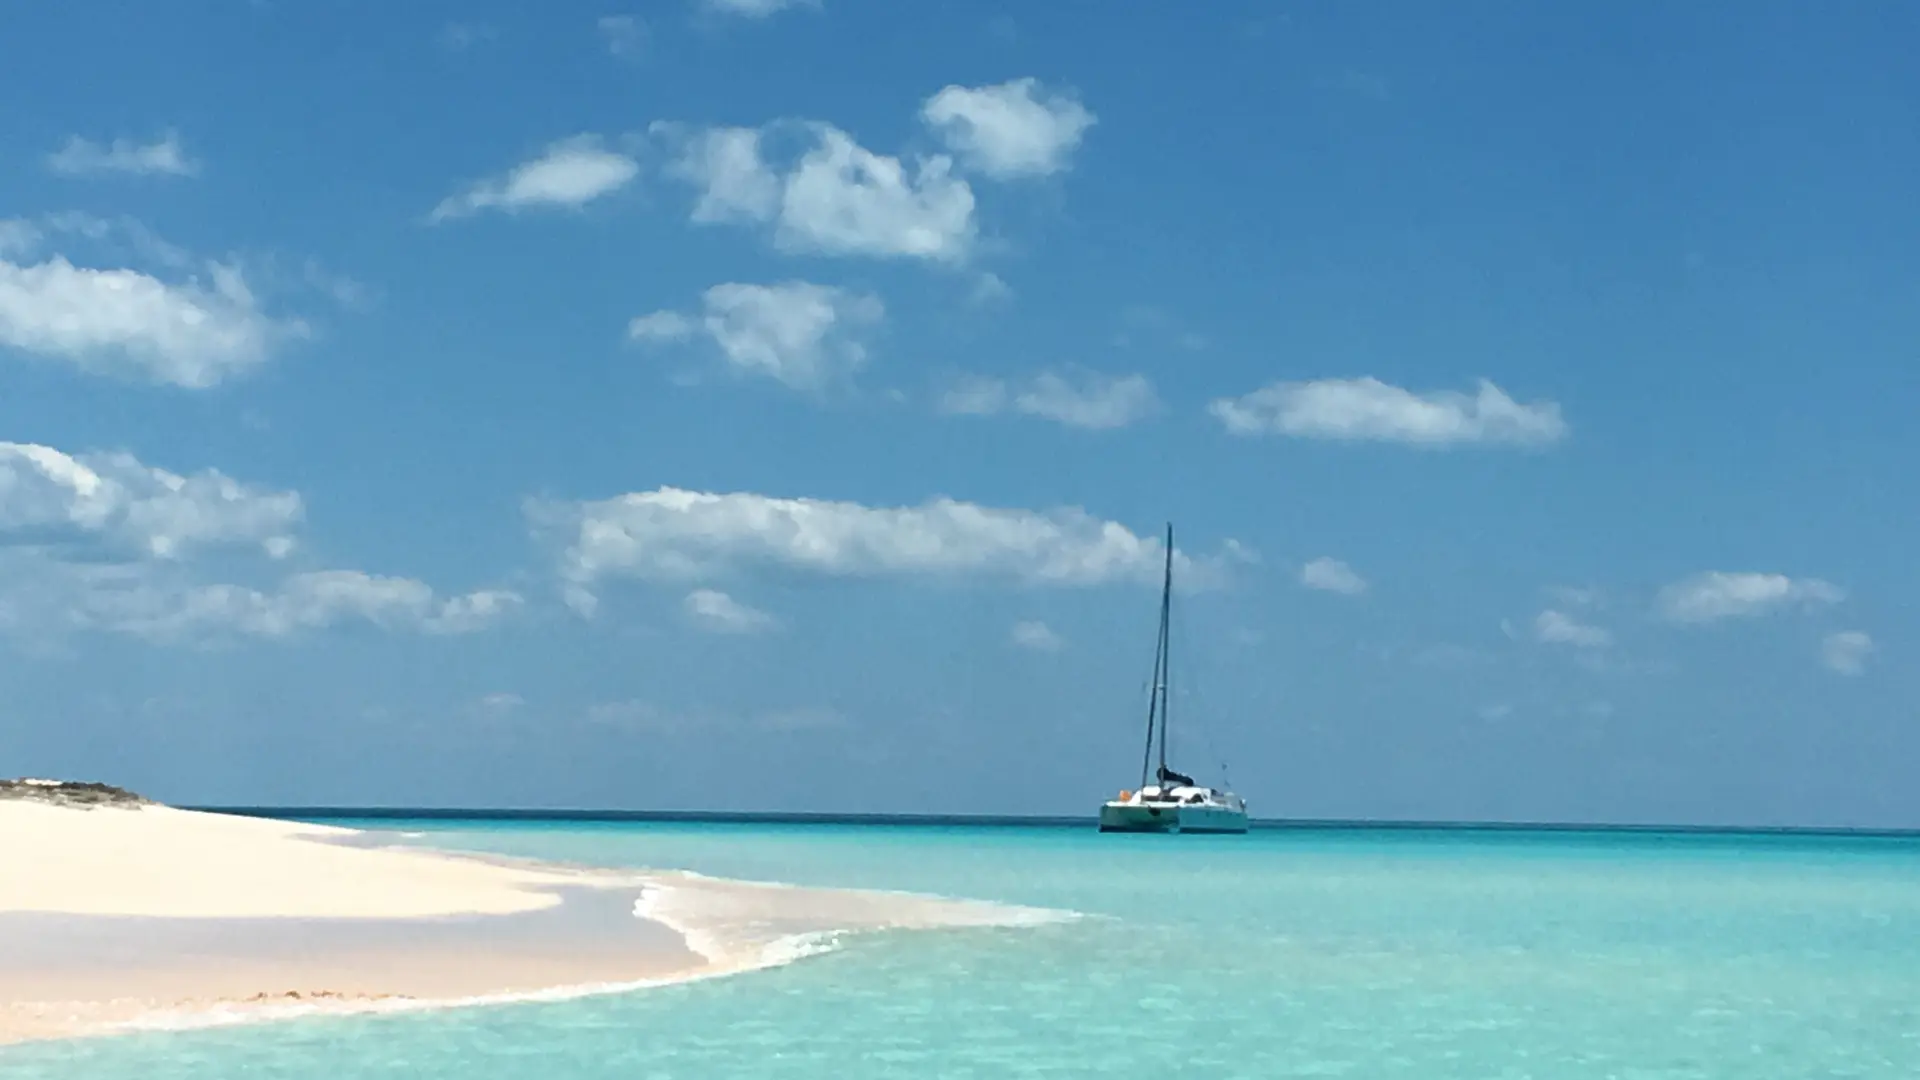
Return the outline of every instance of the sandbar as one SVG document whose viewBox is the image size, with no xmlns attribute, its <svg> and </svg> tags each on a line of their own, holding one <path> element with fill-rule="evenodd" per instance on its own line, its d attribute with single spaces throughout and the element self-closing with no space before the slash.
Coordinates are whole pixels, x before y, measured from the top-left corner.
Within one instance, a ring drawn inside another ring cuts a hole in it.
<svg viewBox="0 0 1920 1080">
<path fill-rule="evenodd" d="M 398 845 L 376 834 L 323 825 L 181 810 L 141 801 L 83 805 L 0 797 L 0 1043 L 305 1015 L 450 1005 L 635 987 L 741 972 L 792 960 L 841 932 L 896 928 L 1023 926 L 1051 920 L 1053 913 L 937 897 L 730 881 L 680 871 L 579 867 Z"/>
</svg>

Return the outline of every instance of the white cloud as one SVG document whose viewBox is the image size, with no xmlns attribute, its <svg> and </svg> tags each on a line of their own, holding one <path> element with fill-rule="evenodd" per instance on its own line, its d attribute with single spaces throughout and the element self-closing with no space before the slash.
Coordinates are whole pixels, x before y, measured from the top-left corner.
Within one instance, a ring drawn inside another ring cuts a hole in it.
<svg viewBox="0 0 1920 1080">
<path fill-rule="evenodd" d="M 1604 604 L 1605 596 L 1602 590 L 1596 587 L 1566 586 L 1550 586 L 1545 591 L 1548 595 L 1566 606 L 1585 607 L 1600 606 Z"/>
<path fill-rule="evenodd" d="M 829 124 L 803 124 L 814 145 L 789 168 L 776 169 L 764 159 L 765 131 L 747 128 L 710 128 L 685 139 L 668 173 L 693 183 L 701 192 L 691 218 L 698 223 L 771 223 L 776 246 L 788 251 L 832 255 L 913 258 L 953 262 L 964 258 L 973 244 L 975 197 L 966 181 L 953 175 L 951 158 L 940 154 L 906 165 L 898 158 L 866 151 L 848 134 Z M 671 125 L 655 125 L 656 134 L 674 134 Z"/>
<path fill-rule="evenodd" d="M 421 628 L 433 633 L 458 634 L 478 631 L 494 624 L 523 603 L 523 597 L 509 589 L 482 589 L 455 596 L 442 601 L 429 600 L 419 621 Z"/>
<path fill-rule="evenodd" d="M 1745 572 L 1732 573 L 1715 571 L 1702 573 L 1663 587 L 1656 602 L 1663 616 L 1672 621 L 1686 623 L 1703 623 L 1734 617 L 1753 617 L 1790 605 L 1834 604 L 1844 599 L 1844 592 L 1835 585 L 1819 579 L 1794 579 L 1785 575 Z"/>
<path fill-rule="evenodd" d="M 146 175 L 192 176 L 200 172 L 200 165 L 186 154 L 176 132 L 167 131 L 151 143 L 141 143 L 125 138 L 115 138 L 111 143 L 103 145 L 75 135 L 46 159 L 48 167 L 58 174 L 76 176 L 115 173 Z"/>
<path fill-rule="evenodd" d="M 631 319 L 628 329 L 628 335 L 631 340 L 642 342 L 674 342 L 683 341 L 691 337 L 698 327 L 697 322 L 685 315 L 667 309 Z"/>
<path fill-rule="evenodd" d="M 435 634 L 459 634 L 477 631 L 495 623 L 522 601 L 518 594 L 502 590 L 484 590 L 448 598 L 439 598 L 429 586 L 411 578 L 373 576 L 356 570 L 321 570 L 293 574 L 268 588 L 198 581 L 182 563 L 150 560 L 66 561 L 49 552 L 23 547 L 0 547 L 0 629 L 39 640 L 68 630 L 123 634 L 163 643 L 189 643 L 240 637 L 279 638 L 350 622 L 364 622 L 384 629 Z"/>
<path fill-rule="evenodd" d="M 36 241 L 56 236 L 90 246 L 105 258 L 126 261 L 132 264 L 151 264 L 176 270 L 193 269 L 199 262 L 190 253 L 170 243 L 137 220 L 126 216 L 110 219 L 76 211 L 67 211 L 42 216 L 37 223 L 28 223 Z M 37 242 L 19 253 L 29 254 L 40 246 Z"/>
<path fill-rule="evenodd" d="M 770 378 L 795 389 L 818 390 L 864 366 L 868 353 L 858 334 L 884 318 L 884 307 L 878 297 L 801 281 L 791 281 L 772 285 L 729 283 L 714 286 L 705 291 L 697 331 L 712 341 L 725 361 L 737 372 Z M 695 320 L 678 312 L 660 311 L 635 319 L 629 326 L 629 338 L 644 342 L 683 341 L 696 332 Z"/>
<path fill-rule="evenodd" d="M 1115 376 L 1077 370 L 1063 372 L 1045 372 L 1013 387 L 998 379 L 970 376 L 962 378 L 946 391 L 940 402 L 941 411 L 956 415 L 989 415 L 1009 410 L 1074 427 L 1090 429 L 1109 429 L 1127 426 L 1153 414 L 1160 404 L 1151 382 L 1143 375 Z"/>
<path fill-rule="evenodd" d="M 517 594 L 493 589 L 440 600 L 426 584 L 410 578 L 376 576 L 353 570 L 330 570 L 292 575 L 271 592 L 226 583 L 172 588 L 137 582 L 122 588 L 90 588 L 82 594 L 78 621 L 84 626 L 167 642 L 230 635 L 276 638 L 351 621 L 362 621 L 384 628 L 440 634 L 470 633 L 485 628 L 521 601 Z"/>
<path fill-rule="evenodd" d="M 1534 622 L 1535 638 L 1544 643 L 1569 645 L 1577 648 L 1590 649 L 1604 648 L 1611 643 L 1611 634 L 1606 630 L 1598 626 L 1583 623 L 1561 611 L 1548 609 L 1539 613 Z"/>
<path fill-rule="evenodd" d="M 970 305 L 983 307 L 1007 301 L 1013 297 L 1013 290 L 1002 278 L 991 272 L 982 272 L 967 296 Z"/>
<path fill-rule="evenodd" d="M 683 610 L 696 625 L 713 632 L 740 634 L 755 633 L 773 629 L 778 621 L 769 614 L 738 601 L 727 593 L 711 589 L 698 589 L 689 593 L 683 603 Z"/>
<path fill-rule="evenodd" d="M 1016 622 L 1011 631 L 1011 640 L 1014 645 L 1026 649 L 1039 652 L 1056 652 L 1064 648 L 1064 641 L 1045 622 L 1034 620 Z"/>
<path fill-rule="evenodd" d="M 308 333 L 303 322 L 266 315 L 237 268 L 212 265 L 209 285 L 193 279 L 170 283 L 133 269 L 95 269 L 76 266 L 60 255 L 36 264 L 23 266 L 0 258 L 0 345 L 59 359 L 87 371 L 197 388 L 206 388 L 263 363 L 276 343 Z"/>
<path fill-rule="evenodd" d="M 597 29 L 610 54 L 621 59 L 637 59 L 645 53 L 648 40 L 648 32 L 644 23 L 635 16 L 622 14 L 601 17 L 597 23 Z"/>
<path fill-rule="evenodd" d="M 296 492 L 264 490 L 238 482 L 213 469 L 185 476 L 148 466 L 126 453 L 73 456 L 43 445 L 0 442 L 0 545 L 28 544 L 40 547 L 99 548 L 141 558 L 175 559 L 198 547 L 221 544 L 253 544 L 275 557 L 285 556 L 294 545 L 293 532 L 302 515 L 302 501 Z"/>
<path fill-rule="evenodd" d="M 952 261 L 964 257 L 973 241 L 975 199 L 967 183 L 951 174 L 951 160 L 940 155 L 918 161 L 910 171 L 898 158 L 871 153 L 836 128 L 821 126 L 818 145 L 786 179 L 775 242 L 789 250 L 834 254 L 909 257 Z"/>
<path fill-rule="evenodd" d="M 307 258 L 300 267 L 299 278 L 304 286 L 322 293 L 342 308 L 359 311 L 367 310 L 378 302 L 378 290 L 352 278 L 329 271 L 316 260 Z"/>
<path fill-rule="evenodd" d="M 1870 636 L 1862 631 L 1845 631 L 1830 634 L 1823 640 L 1821 654 L 1823 664 L 1831 670 L 1842 675 L 1853 676 L 1863 675 L 1867 661 L 1876 648 Z"/>
<path fill-rule="evenodd" d="M 273 563 L 292 555 L 304 504 L 297 493 L 250 486 L 211 469 L 185 475 L 150 466 L 125 453 L 70 454 L 42 445 L 0 442 L 0 628 L 39 635 L 66 629 L 91 629 L 169 640 L 233 635 L 280 637 L 301 629 L 355 620 L 431 633 L 465 633 L 492 624 L 521 601 L 516 593 L 489 589 L 443 599 L 421 582 L 343 569 L 293 573 L 271 588 L 201 581 L 197 572 L 201 559 L 222 550 L 224 566 L 250 547 Z"/>
<path fill-rule="evenodd" d="M 1330 557 L 1319 557 L 1303 565 L 1300 575 L 1301 584 L 1309 588 L 1349 595 L 1357 595 L 1365 592 L 1369 586 L 1365 579 L 1344 562 Z"/>
<path fill-rule="evenodd" d="M 1015 395 L 1011 405 L 1016 411 L 1052 420 L 1070 426 L 1094 429 L 1107 429 L 1126 426 L 1151 414 L 1159 405 L 1152 383 L 1139 374 L 1118 377 L 1080 372 L 1069 375 L 1042 373 L 1027 388 Z"/>
<path fill-rule="evenodd" d="M 1481 380 L 1475 395 L 1449 391 L 1417 393 L 1367 377 L 1276 383 L 1238 398 L 1214 400 L 1209 409 L 1232 434 L 1246 436 L 1274 433 L 1303 438 L 1391 442 L 1428 447 L 1444 447 L 1467 444 L 1538 446 L 1559 442 L 1569 431 L 1556 403 L 1545 401 L 1523 404 L 1515 401 L 1491 382 Z"/>
<path fill-rule="evenodd" d="M 1162 549 L 1158 538 L 1138 536 L 1118 523 L 1096 519 L 1076 507 L 1043 512 L 988 507 L 942 498 L 911 507 L 871 507 L 851 502 L 662 488 L 584 503 L 529 503 L 529 515 L 537 526 L 556 533 L 570 603 L 586 614 L 593 609 L 592 585 L 605 578 L 695 581 L 754 566 L 841 577 L 923 576 L 996 578 L 1040 586 L 1091 586 L 1115 582 L 1158 582 Z M 1218 580 L 1222 568 L 1216 559 L 1197 563 L 1182 553 L 1174 555 L 1182 587 L 1203 587 Z"/>
<path fill-rule="evenodd" d="M 761 152 L 762 135 L 758 129 L 733 127 L 708 129 L 689 138 L 669 170 L 669 174 L 694 184 L 702 191 L 691 217 L 697 223 L 756 223 L 774 220 L 779 212 L 783 179 L 764 162 Z"/>
<path fill-rule="evenodd" d="M 555 207 L 577 209 L 630 183 L 638 173 L 638 165 L 632 158 L 609 149 L 598 135 L 584 134 L 553 142 L 539 158 L 520 164 L 505 175 L 480 181 L 461 193 L 443 200 L 432 212 L 429 221 L 438 222 L 464 217 L 492 208 L 512 213 L 528 208 Z"/>
<path fill-rule="evenodd" d="M 752 19 L 762 19 L 791 8 L 817 8 L 821 0 L 698 0 L 699 6 L 710 12 Z"/>
<path fill-rule="evenodd" d="M 1007 404 L 1008 394 L 1005 382 L 995 378 L 975 376 L 963 376 L 944 392 L 938 406 L 941 412 L 951 415 L 990 415 L 1003 411 Z"/>
<path fill-rule="evenodd" d="M 476 702 L 481 711 L 495 715 L 501 715 L 512 712 L 525 705 L 525 700 L 521 695 L 510 692 L 495 692 L 483 696 Z"/>
<path fill-rule="evenodd" d="M 920 117 L 968 166 L 997 179 L 1050 175 L 1066 169 L 1087 128 L 1095 124 L 1095 116 L 1070 95 L 1048 92 L 1034 78 L 1023 78 L 996 85 L 971 88 L 949 85 L 925 101 Z"/>
</svg>

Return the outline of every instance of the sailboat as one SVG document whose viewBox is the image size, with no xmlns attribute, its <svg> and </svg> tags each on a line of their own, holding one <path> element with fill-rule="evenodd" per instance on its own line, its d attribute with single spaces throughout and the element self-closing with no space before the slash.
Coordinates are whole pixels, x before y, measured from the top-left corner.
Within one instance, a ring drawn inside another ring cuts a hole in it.
<svg viewBox="0 0 1920 1080">
<path fill-rule="evenodd" d="M 1249 821 L 1244 800 L 1234 793 L 1196 784 L 1193 778 L 1169 768 L 1167 761 L 1168 692 L 1170 653 L 1170 623 L 1173 553 L 1173 529 L 1168 524 L 1165 542 L 1165 564 L 1158 636 L 1140 784 L 1136 790 L 1123 790 L 1100 808 L 1099 827 L 1101 832 L 1246 833 Z M 1149 782 L 1148 767 L 1158 746 L 1158 764 Z"/>
</svg>

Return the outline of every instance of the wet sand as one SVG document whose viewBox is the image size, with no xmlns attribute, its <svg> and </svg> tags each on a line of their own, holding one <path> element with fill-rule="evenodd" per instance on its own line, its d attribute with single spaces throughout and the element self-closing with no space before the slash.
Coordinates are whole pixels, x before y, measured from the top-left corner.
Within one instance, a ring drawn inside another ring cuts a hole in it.
<svg viewBox="0 0 1920 1080">
<path fill-rule="evenodd" d="M 239 918 L 223 919 L 0 913 L 0 1042 L 74 1035 L 318 1011 L 339 1013 L 529 995 L 563 988 L 582 989 L 697 977 L 712 966 L 667 925 L 633 916 L 639 889 L 569 890 L 558 905 L 529 913 L 396 919 Z"/>
</svg>

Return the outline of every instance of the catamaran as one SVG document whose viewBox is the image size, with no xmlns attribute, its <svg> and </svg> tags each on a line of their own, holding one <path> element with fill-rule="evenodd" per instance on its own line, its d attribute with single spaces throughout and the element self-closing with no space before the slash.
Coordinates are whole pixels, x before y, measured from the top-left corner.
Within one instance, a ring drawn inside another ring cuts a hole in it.
<svg viewBox="0 0 1920 1080">
<path fill-rule="evenodd" d="M 1139 788 L 1123 792 L 1102 806 L 1098 824 L 1101 832 L 1245 833 L 1248 828 L 1245 801 L 1234 793 L 1196 784 L 1193 778 L 1167 767 L 1167 737 L 1171 596 L 1173 555 L 1173 531 L 1170 523 L 1165 534 L 1165 562 L 1158 637 L 1147 723 L 1147 735 Z M 1148 769 L 1158 745 L 1158 764 L 1149 782 Z"/>
</svg>

